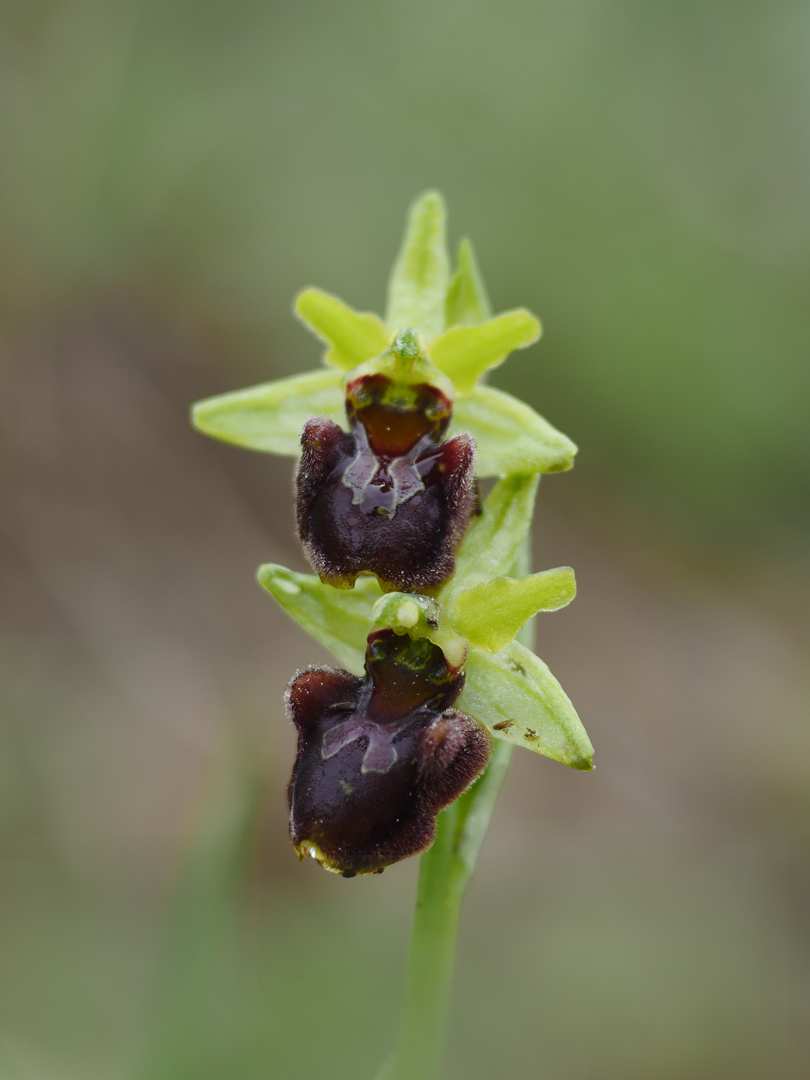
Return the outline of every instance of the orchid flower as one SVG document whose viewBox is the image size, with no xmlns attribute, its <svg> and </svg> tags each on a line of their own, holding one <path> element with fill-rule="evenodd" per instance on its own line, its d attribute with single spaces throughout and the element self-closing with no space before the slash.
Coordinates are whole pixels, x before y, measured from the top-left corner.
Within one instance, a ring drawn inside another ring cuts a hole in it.
<svg viewBox="0 0 810 1080">
<path fill-rule="evenodd" d="M 489 304 L 470 241 L 461 241 L 456 272 L 451 277 L 446 247 L 445 208 L 439 194 L 428 192 L 413 205 L 403 243 L 390 280 L 385 321 L 373 314 L 356 312 L 335 296 L 309 287 L 296 298 L 294 309 L 299 319 L 325 343 L 324 368 L 209 398 L 192 408 L 192 424 L 204 434 L 241 447 L 294 457 L 301 453 L 300 436 L 305 423 L 313 416 L 323 416 L 346 428 L 343 388 L 345 375 L 362 364 L 390 352 L 389 346 L 404 327 L 414 327 L 426 343 L 425 354 L 434 368 L 452 382 L 456 397 L 450 436 L 463 431 L 474 438 L 477 445 L 476 474 L 481 477 L 564 471 L 572 467 L 576 446 L 528 406 L 512 396 L 480 382 L 486 372 L 502 363 L 511 351 L 533 344 L 541 334 L 540 322 L 523 308 L 491 317 Z"/>
</svg>

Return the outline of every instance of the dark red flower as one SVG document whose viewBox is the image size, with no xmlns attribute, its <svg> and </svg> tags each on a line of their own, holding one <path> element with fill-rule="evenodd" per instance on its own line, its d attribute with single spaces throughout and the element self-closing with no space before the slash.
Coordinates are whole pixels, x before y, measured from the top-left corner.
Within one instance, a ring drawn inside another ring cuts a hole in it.
<svg viewBox="0 0 810 1080">
<path fill-rule="evenodd" d="M 375 573 L 384 589 L 423 592 L 434 590 L 451 576 L 455 565 L 455 552 L 476 509 L 477 498 L 474 477 L 475 441 L 464 433 L 442 442 L 452 415 L 452 404 L 441 390 L 429 384 L 403 385 L 380 373 L 358 377 L 347 385 L 346 407 L 351 429 L 348 434 L 328 419 L 316 417 L 307 422 L 302 433 L 302 453 L 296 479 L 298 532 L 307 556 L 323 581 L 339 587 L 351 587 L 360 572 Z"/>
<path fill-rule="evenodd" d="M 327 868 L 347 876 L 378 872 L 392 863 L 425 850 L 434 840 L 436 815 L 462 793 L 484 769 L 492 746 L 488 732 L 476 721 L 452 708 L 464 684 L 464 670 L 451 668 L 440 649 L 425 639 L 414 640 L 384 629 L 369 635 L 364 679 L 330 667 L 313 668 L 298 674 L 287 689 L 287 709 L 298 730 L 298 752 L 288 792 L 291 814 L 291 838 L 301 858 L 311 854 Z"/>
</svg>

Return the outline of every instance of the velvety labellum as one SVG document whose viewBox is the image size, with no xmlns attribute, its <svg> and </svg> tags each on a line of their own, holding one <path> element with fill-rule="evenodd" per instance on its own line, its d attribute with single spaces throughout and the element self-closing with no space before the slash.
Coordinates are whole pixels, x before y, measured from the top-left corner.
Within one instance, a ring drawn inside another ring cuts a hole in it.
<svg viewBox="0 0 810 1080">
<path fill-rule="evenodd" d="M 434 840 L 436 815 L 463 792 L 484 769 L 491 750 L 490 735 L 478 722 L 452 708 L 464 684 L 464 671 L 451 667 L 440 649 L 424 638 L 414 639 L 384 629 L 369 635 L 364 679 L 334 668 L 314 668 L 300 673 L 286 691 L 288 711 L 298 731 L 298 752 L 289 790 L 291 838 L 301 858 L 311 854 L 327 869 L 349 876 L 379 872 L 387 865 L 425 850 Z"/>
<path fill-rule="evenodd" d="M 301 439 L 303 453 L 297 471 L 297 513 L 299 534 L 307 555 L 323 581 L 339 587 L 351 587 L 360 573 L 374 573 L 385 589 L 421 592 L 439 587 L 453 573 L 456 549 L 476 508 L 474 473 L 475 442 L 464 433 L 442 443 L 452 415 L 452 403 L 438 388 L 425 384 L 414 385 L 371 374 L 349 382 L 346 392 L 346 409 L 351 429 L 348 433 L 326 418 L 314 417 L 305 424 Z"/>
</svg>

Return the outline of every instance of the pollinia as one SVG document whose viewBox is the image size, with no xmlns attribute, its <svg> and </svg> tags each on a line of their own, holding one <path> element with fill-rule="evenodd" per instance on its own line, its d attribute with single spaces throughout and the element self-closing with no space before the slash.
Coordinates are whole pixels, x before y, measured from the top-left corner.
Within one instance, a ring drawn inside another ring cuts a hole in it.
<svg viewBox="0 0 810 1080">
<path fill-rule="evenodd" d="M 528 537 L 540 474 L 570 469 L 577 448 L 526 404 L 485 384 L 485 373 L 540 337 L 540 323 L 522 308 L 493 317 L 471 245 L 464 240 L 452 275 L 446 247 L 444 205 L 439 195 L 428 192 L 414 203 L 390 281 L 385 319 L 353 310 L 332 295 L 309 288 L 296 297 L 295 315 L 326 344 L 323 369 L 207 399 L 194 405 L 191 422 L 204 434 L 242 447 L 296 457 L 296 515 L 298 534 L 315 575 L 299 574 L 273 563 L 259 567 L 258 581 L 294 620 L 335 654 L 340 667 L 312 667 L 297 674 L 288 685 L 285 704 L 298 733 L 298 750 L 289 789 L 291 839 L 300 858 L 311 855 L 325 868 L 349 877 L 377 872 L 432 845 L 438 813 L 460 796 L 486 769 L 495 739 L 526 747 L 577 769 L 591 769 L 593 748 L 568 698 L 542 661 L 515 638 L 532 615 L 564 606 L 575 596 L 574 573 L 568 566 L 514 577 Z M 478 480 L 498 478 L 482 503 Z"/>
</svg>

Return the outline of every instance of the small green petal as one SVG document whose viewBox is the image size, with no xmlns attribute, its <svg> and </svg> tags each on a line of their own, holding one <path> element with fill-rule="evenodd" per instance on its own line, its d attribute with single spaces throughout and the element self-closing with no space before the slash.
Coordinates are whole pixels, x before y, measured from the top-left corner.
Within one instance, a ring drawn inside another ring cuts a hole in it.
<svg viewBox="0 0 810 1080">
<path fill-rule="evenodd" d="M 460 244 L 458 258 L 458 269 L 449 283 L 445 304 L 445 323 L 448 328 L 457 325 L 477 325 L 491 318 L 491 309 L 488 296 L 479 270 L 471 242 L 466 238 Z"/>
<path fill-rule="evenodd" d="M 480 584 L 505 575 L 511 571 L 530 528 L 539 478 L 536 474 L 507 476 L 496 484 L 485 501 L 482 514 L 473 520 L 457 553 L 455 574 L 438 595 L 442 603 L 447 604 L 462 591 L 471 589 Z"/>
<path fill-rule="evenodd" d="M 359 578 L 353 590 L 340 590 L 321 582 L 317 576 L 297 573 L 277 564 L 264 564 L 257 572 L 258 581 L 277 601 L 291 617 L 335 655 L 347 668 L 357 674 L 362 674 L 364 670 L 366 640 L 373 618 L 372 613 L 375 601 L 380 597 L 381 591 L 375 578 Z"/>
<path fill-rule="evenodd" d="M 390 334 L 380 319 L 374 314 L 356 312 L 336 297 L 311 287 L 300 294 L 295 300 L 294 311 L 299 319 L 330 347 L 324 355 L 324 362 L 345 372 L 382 353 L 387 347 Z"/>
<path fill-rule="evenodd" d="M 456 400 L 451 434 L 462 431 L 471 434 L 477 442 L 476 473 L 479 477 L 506 475 L 517 472 L 532 472 L 547 473 L 564 471 L 572 467 L 577 446 L 527 405 L 510 395 L 488 386 L 479 385 L 467 396 Z"/>
<path fill-rule="evenodd" d="M 414 326 L 429 341 L 442 332 L 444 325 L 444 307 L 449 275 L 449 260 L 446 247 L 446 212 L 442 197 L 436 192 L 426 192 L 415 201 L 410 210 L 404 239 L 389 282 L 386 324 L 392 331 L 404 326 Z"/>
<path fill-rule="evenodd" d="M 428 353 L 431 362 L 451 380 L 460 396 L 472 392 L 479 378 L 488 370 L 501 364 L 512 350 L 526 347 L 539 339 L 541 332 L 540 322 L 530 313 L 523 308 L 501 314 L 478 326 L 452 326 L 429 344 Z"/>
<path fill-rule="evenodd" d="M 314 415 L 325 416 L 340 424 L 345 418 L 344 398 L 341 389 L 341 374 L 335 370 L 319 370 L 270 382 L 196 402 L 191 411 L 191 423 L 199 431 L 211 437 L 246 448 L 287 456 L 297 456 L 301 453 L 300 436 L 305 422 Z"/>
<path fill-rule="evenodd" d="M 532 574 L 517 580 L 507 577 L 500 577 L 460 593 L 456 598 L 451 610 L 454 625 L 458 632 L 466 638 L 472 646 L 496 653 L 510 642 L 524 623 L 539 611 L 554 611 L 568 604 L 576 594 L 574 571 L 567 566 Z"/>
<path fill-rule="evenodd" d="M 545 664 L 530 651 L 515 641 L 499 652 L 492 654 L 471 648 L 466 665 L 466 683 L 458 702 L 458 708 L 486 725 L 494 736 L 538 752 L 577 769 L 588 770 L 592 768 L 593 747 L 570 701 Z"/>
</svg>

